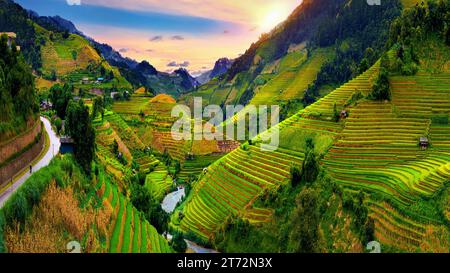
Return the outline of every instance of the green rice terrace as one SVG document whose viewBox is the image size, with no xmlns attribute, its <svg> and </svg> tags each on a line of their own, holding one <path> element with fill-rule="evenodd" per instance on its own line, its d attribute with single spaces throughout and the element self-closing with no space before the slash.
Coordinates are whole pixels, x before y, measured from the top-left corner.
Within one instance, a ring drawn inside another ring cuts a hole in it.
<svg viewBox="0 0 450 273">
<path fill-rule="evenodd" d="M 450 251 L 450 3 L 442 0 L 401 0 L 383 1 L 382 5 L 367 5 L 367 0 L 305 0 L 282 22 L 265 34 L 258 27 L 248 31 L 260 35 L 246 50 L 220 59 L 211 70 L 202 62 L 210 62 L 210 52 L 201 52 L 204 47 L 192 48 L 203 36 L 175 35 L 166 33 L 144 40 L 155 47 L 131 48 L 132 44 L 142 44 L 126 35 L 114 40 L 106 30 L 102 39 L 118 42 L 123 48 L 115 49 L 83 34 L 62 18 L 34 14 L 11 1 L 0 1 L 0 253 L 65 253 L 73 251 L 67 243 L 77 242 L 85 253 L 368 253 L 371 242 L 379 243 L 383 253 L 423 252 L 438 253 Z M 227 124 L 242 129 L 237 122 L 255 122 L 246 110 L 261 107 L 280 106 L 279 121 L 266 127 L 259 115 L 257 135 L 245 127 L 246 140 L 210 139 L 193 125 L 200 124 L 225 137 Z M 212 114 L 210 118 L 184 115 L 198 96 L 203 99 L 203 107 L 214 104 L 224 111 L 229 106 L 244 106 L 239 111 L 215 123 L 221 112 Z M 178 138 L 183 132 L 173 132 L 180 123 L 191 125 L 190 139 Z M 179 118 L 172 116 L 174 106 L 186 105 Z M 84 24 L 83 32 L 95 34 L 90 25 Z M 235 35 L 232 29 L 222 32 L 229 39 Z M 195 19 L 206 24 L 211 19 L 207 16 Z M 223 7 L 226 12 L 234 10 L 234 5 Z M 176 50 L 174 43 L 183 45 L 183 50 Z M 186 19 L 180 10 L 180 22 Z M 192 49 L 198 56 L 186 54 Z M 83 10 L 87 4 L 73 8 Z M 130 58 L 139 55 L 139 62 Z"/>
<path fill-rule="evenodd" d="M 255 218 L 253 203 L 266 188 L 278 188 L 289 180 L 291 165 L 301 165 L 305 153 L 300 140 L 291 140 L 296 137 L 312 136 L 321 147 L 318 152 L 322 154 L 320 162 L 324 169 L 338 184 L 351 191 L 363 189 L 390 201 L 379 202 L 376 196 L 368 202 L 370 217 L 374 219 L 376 237 L 380 242 L 401 250 L 410 251 L 420 247 L 430 226 L 443 226 L 444 222 L 434 220 L 426 214 L 408 212 L 408 208 L 424 198 L 430 198 L 440 190 L 450 178 L 449 128 L 448 119 L 450 108 L 448 93 L 450 89 L 450 70 L 434 76 L 421 71 L 415 76 L 393 76 L 389 79 L 392 90 L 392 101 L 376 102 L 364 99 L 370 92 L 380 69 L 379 62 L 367 71 L 278 125 L 280 129 L 280 148 L 275 152 L 261 152 L 257 145 L 246 144 L 214 163 L 193 187 L 191 195 L 180 209 L 182 218 L 176 214 L 172 219 L 172 225 L 186 232 L 191 231 L 205 239 L 211 239 L 229 216 L 247 219 L 252 223 L 267 221 L 270 211 Z M 333 113 L 345 110 L 348 117 L 337 122 L 333 120 Z M 419 145 L 420 137 L 428 137 L 431 145 L 428 149 L 422 149 Z"/>
<path fill-rule="evenodd" d="M 97 186 L 97 195 L 103 200 L 103 204 L 108 204 L 113 210 L 112 214 L 111 235 L 108 239 L 108 248 L 110 253 L 168 253 L 172 252 L 166 239 L 159 235 L 155 228 L 148 223 L 143 216 L 118 190 L 116 186 L 107 181 L 100 181 Z"/>
</svg>

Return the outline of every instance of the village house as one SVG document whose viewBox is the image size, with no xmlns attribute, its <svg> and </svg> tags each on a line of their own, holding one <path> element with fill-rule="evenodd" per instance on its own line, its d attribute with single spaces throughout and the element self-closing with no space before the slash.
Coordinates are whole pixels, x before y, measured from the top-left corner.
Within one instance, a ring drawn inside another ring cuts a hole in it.
<svg viewBox="0 0 450 273">
<path fill-rule="evenodd" d="M 89 84 L 90 82 L 89 78 L 87 77 L 83 77 L 81 81 L 81 84 Z"/>
<path fill-rule="evenodd" d="M 340 114 L 340 118 L 343 119 L 347 118 L 349 115 L 348 111 L 346 110 L 342 110 Z"/>
<path fill-rule="evenodd" d="M 420 147 L 424 150 L 428 148 L 430 144 L 429 141 L 430 140 L 426 137 L 420 137 L 419 142 Z"/>
<path fill-rule="evenodd" d="M 11 49 L 12 44 L 15 42 L 17 35 L 13 32 L 0 32 L 0 36 L 6 35 L 8 37 L 7 44 Z M 16 46 L 17 50 L 20 50 L 20 47 L 18 46 Z"/>
</svg>

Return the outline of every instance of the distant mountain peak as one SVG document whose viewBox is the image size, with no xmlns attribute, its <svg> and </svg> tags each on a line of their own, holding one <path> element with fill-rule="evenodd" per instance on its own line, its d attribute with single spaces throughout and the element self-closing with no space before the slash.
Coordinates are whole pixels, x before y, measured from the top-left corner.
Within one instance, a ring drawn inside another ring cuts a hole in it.
<svg viewBox="0 0 450 273">
<path fill-rule="evenodd" d="M 224 57 L 225 58 L 221 58 L 216 61 L 213 69 L 205 72 L 200 75 L 196 78 L 197 80 L 200 84 L 204 84 L 214 78 L 220 76 L 224 74 L 229 70 L 232 65 L 234 60 Z"/>
</svg>

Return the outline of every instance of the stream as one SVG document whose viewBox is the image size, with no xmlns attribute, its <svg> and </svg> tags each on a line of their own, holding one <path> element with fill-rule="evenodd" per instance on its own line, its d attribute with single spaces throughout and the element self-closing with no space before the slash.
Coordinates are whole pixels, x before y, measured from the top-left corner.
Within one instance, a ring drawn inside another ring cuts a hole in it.
<svg viewBox="0 0 450 273">
<path fill-rule="evenodd" d="M 180 186 L 177 190 L 166 195 L 161 204 L 163 210 L 168 213 L 172 213 L 175 210 L 176 206 L 185 195 L 185 189 L 181 187 Z M 190 253 L 218 253 L 218 252 L 212 249 L 205 248 L 191 241 L 185 239 L 185 240 L 187 244 L 187 252 Z M 169 240 L 173 237 L 169 233 L 168 236 L 167 236 Z"/>
</svg>

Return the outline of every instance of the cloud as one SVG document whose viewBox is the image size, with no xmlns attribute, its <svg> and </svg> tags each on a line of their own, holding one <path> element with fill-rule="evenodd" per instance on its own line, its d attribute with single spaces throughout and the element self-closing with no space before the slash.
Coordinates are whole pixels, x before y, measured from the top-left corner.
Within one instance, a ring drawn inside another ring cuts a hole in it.
<svg viewBox="0 0 450 273">
<path fill-rule="evenodd" d="M 225 35 L 230 33 L 230 31 L 229 30 L 225 30 L 224 29 L 223 34 L 225 34 Z"/>
<path fill-rule="evenodd" d="M 183 36 L 179 35 L 175 35 L 171 37 L 171 40 L 185 40 L 185 38 Z"/>
<path fill-rule="evenodd" d="M 66 0 L 67 4 L 71 6 L 78 5 L 78 6 L 81 5 L 81 0 Z"/>
<path fill-rule="evenodd" d="M 165 38 L 161 35 L 157 35 L 152 37 L 148 40 L 150 41 L 153 42 L 158 42 L 163 40 Z"/>
<path fill-rule="evenodd" d="M 129 49 L 127 48 L 123 48 L 119 49 L 120 54 L 121 53 L 125 53 L 129 51 Z"/>
<path fill-rule="evenodd" d="M 188 67 L 190 64 L 190 62 L 186 61 L 179 63 L 176 62 L 176 61 L 172 61 L 168 63 L 167 66 L 168 67 Z"/>
<path fill-rule="evenodd" d="M 96 5 L 146 12 L 150 11 L 155 12 L 160 12 L 168 14 L 184 15 L 211 19 L 242 24 L 259 23 L 264 15 L 274 10 L 280 10 L 288 16 L 293 9 L 300 4 L 302 0 L 248 0 L 240 1 L 236 0 L 232 1 L 228 0 L 163 0 L 129 0 L 125 1 L 121 0 L 82 0 L 91 5 Z"/>
<path fill-rule="evenodd" d="M 150 53 L 155 51 L 152 49 L 146 49 L 145 52 L 149 52 Z"/>
</svg>

